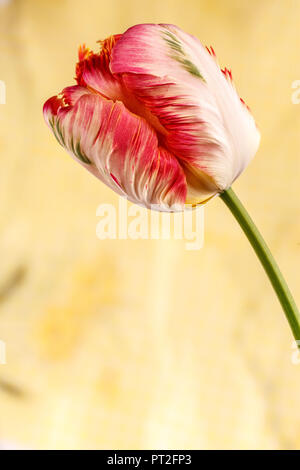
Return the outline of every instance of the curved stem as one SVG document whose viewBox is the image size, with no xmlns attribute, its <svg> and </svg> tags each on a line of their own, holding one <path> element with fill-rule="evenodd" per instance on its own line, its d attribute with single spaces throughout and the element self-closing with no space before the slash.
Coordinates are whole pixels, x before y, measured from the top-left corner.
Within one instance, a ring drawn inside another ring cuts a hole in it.
<svg viewBox="0 0 300 470">
<path fill-rule="evenodd" d="M 300 344 L 300 314 L 295 302 L 284 278 L 280 271 L 278 266 L 274 258 L 260 233 L 245 208 L 232 189 L 230 188 L 219 195 L 230 210 L 240 225 L 252 246 L 263 266 L 268 276 L 280 302 L 298 345 Z"/>
</svg>

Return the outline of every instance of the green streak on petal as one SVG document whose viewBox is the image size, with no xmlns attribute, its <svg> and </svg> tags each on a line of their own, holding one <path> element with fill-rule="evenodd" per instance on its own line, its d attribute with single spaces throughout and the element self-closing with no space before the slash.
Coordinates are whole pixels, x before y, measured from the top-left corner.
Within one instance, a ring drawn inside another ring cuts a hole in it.
<svg viewBox="0 0 300 470">
<path fill-rule="evenodd" d="M 87 164 L 91 164 L 91 162 L 87 156 L 82 152 L 79 140 L 76 145 L 75 147 L 74 144 L 73 137 L 71 140 L 71 149 L 74 155 L 82 161 L 83 163 Z"/>
<path fill-rule="evenodd" d="M 185 67 L 186 70 L 193 75 L 197 76 L 205 82 L 205 80 L 203 76 L 200 73 L 198 69 L 190 60 L 186 59 L 184 60 L 181 61 L 181 62 Z"/>
<path fill-rule="evenodd" d="M 178 62 L 183 65 L 185 69 L 191 74 L 199 78 L 205 82 L 205 80 L 196 65 L 191 62 L 187 56 L 180 42 L 174 34 L 168 31 L 163 31 L 163 38 L 173 51 L 171 57 Z"/>
<path fill-rule="evenodd" d="M 62 133 L 61 129 L 59 125 L 59 121 L 57 119 L 56 124 L 56 129 L 59 136 L 61 140 L 61 144 L 64 146 L 65 146 L 65 142 L 64 137 Z"/>
<path fill-rule="evenodd" d="M 61 146 L 62 144 L 62 143 L 58 137 L 57 134 L 56 127 L 55 123 L 54 118 L 53 119 L 49 121 L 51 127 L 53 132 L 53 134 L 55 137 L 57 141 Z"/>
<path fill-rule="evenodd" d="M 177 52 L 184 54 L 184 51 L 179 41 L 176 37 L 175 35 L 168 31 L 165 31 L 163 34 L 165 35 L 164 40 L 169 44 L 171 48 Z"/>
<path fill-rule="evenodd" d="M 81 151 L 80 142 L 78 142 L 76 146 L 76 154 L 81 161 L 86 164 L 91 164 L 91 162 L 87 156 Z"/>
<path fill-rule="evenodd" d="M 59 144 L 66 148 L 65 140 L 61 129 L 58 120 L 55 120 L 53 117 L 49 122 L 52 129 L 55 137 Z M 91 164 L 92 163 L 86 155 L 82 152 L 79 141 L 78 141 L 75 147 L 74 145 L 74 141 L 72 136 L 70 144 L 70 149 L 75 156 L 80 159 L 83 163 L 87 164 Z"/>
</svg>

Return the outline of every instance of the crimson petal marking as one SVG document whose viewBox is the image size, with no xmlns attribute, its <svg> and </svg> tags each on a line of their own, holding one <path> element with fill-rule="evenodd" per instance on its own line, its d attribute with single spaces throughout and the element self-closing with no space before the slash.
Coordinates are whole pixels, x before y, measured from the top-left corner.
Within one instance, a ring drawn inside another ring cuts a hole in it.
<svg viewBox="0 0 300 470">
<path fill-rule="evenodd" d="M 86 88 L 81 86 L 75 85 L 64 88 L 61 94 L 65 105 L 71 105 L 71 106 L 75 105 L 79 98 L 85 94 L 89 94 L 89 90 Z"/>
<path fill-rule="evenodd" d="M 259 137 L 253 118 L 242 105 L 234 88 L 224 76 L 215 60 L 197 39 L 185 33 L 173 25 L 165 25 L 144 24 L 132 27 L 124 33 L 112 51 L 110 68 L 113 74 L 120 74 L 127 86 L 148 108 L 158 119 L 168 132 L 165 142 L 166 147 L 179 158 L 188 169 L 187 175 L 194 175 L 201 180 L 197 189 L 197 181 L 192 187 L 193 197 L 200 199 L 207 196 L 209 192 L 216 193 L 227 188 L 245 167 L 257 149 Z M 203 174 L 208 184 L 203 184 Z"/>
<path fill-rule="evenodd" d="M 93 93 L 89 92 L 80 97 L 74 106 L 59 107 L 54 106 L 54 111 L 48 122 L 52 120 L 54 128 L 59 128 L 61 133 L 60 142 L 75 159 L 80 159 L 80 163 L 84 166 L 114 191 L 127 197 L 131 201 L 150 208 L 152 204 L 160 206 L 160 210 L 183 210 L 187 191 L 185 175 L 176 158 L 168 151 L 159 147 L 156 133 L 146 121 L 127 110 L 122 102 L 113 102 Z M 49 104 L 45 107 L 49 110 Z"/>
<path fill-rule="evenodd" d="M 136 114 L 145 118 L 155 129 L 161 135 L 166 134 L 166 130 L 160 124 L 157 118 L 149 112 L 146 108 L 127 88 L 121 76 L 112 74 L 110 68 L 110 62 L 112 50 L 121 37 L 121 35 L 114 35 L 103 41 L 100 41 L 101 45 L 101 52 L 95 53 L 83 46 L 79 48 L 79 61 L 76 67 L 76 78 L 77 82 L 80 87 L 85 87 L 91 91 L 100 94 L 106 98 L 115 101 L 119 101 L 123 102 L 127 109 Z"/>
</svg>

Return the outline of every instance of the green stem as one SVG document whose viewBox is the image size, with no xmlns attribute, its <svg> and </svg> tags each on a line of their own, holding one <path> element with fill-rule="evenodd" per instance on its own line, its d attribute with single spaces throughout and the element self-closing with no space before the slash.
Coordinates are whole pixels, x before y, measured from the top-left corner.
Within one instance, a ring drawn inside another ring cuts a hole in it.
<svg viewBox="0 0 300 470">
<path fill-rule="evenodd" d="M 278 266 L 263 238 L 241 202 L 231 188 L 220 194 L 220 196 L 232 213 L 240 225 L 252 246 L 263 266 L 268 276 L 280 302 L 293 333 L 296 342 L 300 340 L 300 314 L 291 293 L 283 276 L 280 271 Z"/>
</svg>

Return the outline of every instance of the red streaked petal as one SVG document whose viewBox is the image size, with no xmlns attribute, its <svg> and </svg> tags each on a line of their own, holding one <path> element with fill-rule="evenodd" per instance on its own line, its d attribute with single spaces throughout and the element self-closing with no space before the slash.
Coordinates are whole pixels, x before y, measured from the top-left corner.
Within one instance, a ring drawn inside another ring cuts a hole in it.
<svg viewBox="0 0 300 470">
<path fill-rule="evenodd" d="M 45 120 L 49 126 L 49 122 L 53 117 L 57 115 L 58 109 L 62 106 L 64 106 L 63 100 L 57 96 L 53 96 L 46 101 L 43 107 L 43 112 Z"/>
<path fill-rule="evenodd" d="M 114 102 L 92 93 L 87 93 L 80 97 L 74 106 L 60 107 L 50 120 L 53 131 L 60 142 L 72 156 L 108 186 L 118 193 L 128 197 L 131 201 L 147 207 L 154 205 L 160 205 L 162 210 L 182 210 L 185 202 L 187 189 L 185 175 L 176 158 L 169 152 L 159 146 L 156 133 L 146 121 L 127 110 L 121 102 Z"/>
<path fill-rule="evenodd" d="M 63 98 L 65 105 L 69 105 L 73 106 L 77 102 L 79 98 L 85 94 L 89 94 L 90 92 L 87 88 L 76 85 L 72 86 L 71 86 L 64 88 L 61 94 Z"/>
<path fill-rule="evenodd" d="M 112 51 L 111 64 L 112 73 L 121 75 L 128 89 L 140 99 L 168 132 L 164 142 L 167 148 L 179 158 L 188 169 L 189 175 L 197 176 L 199 185 L 198 189 L 200 199 L 204 188 L 206 192 L 218 192 L 228 187 L 246 166 L 255 153 L 259 142 L 259 136 L 252 117 L 241 103 L 231 81 L 224 77 L 214 57 L 214 50 L 210 55 L 197 39 L 172 25 L 143 24 L 132 27 L 124 33 Z M 197 194 L 197 188 L 193 186 L 193 193 Z M 201 181 L 201 175 L 206 177 Z M 207 185 L 203 185 L 207 179 Z"/>
<path fill-rule="evenodd" d="M 122 86 L 118 78 L 113 76 L 109 68 L 111 52 L 114 46 L 121 36 L 122 35 L 115 35 L 108 38 L 103 41 L 99 41 L 101 45 L 101 49 L 99 53 L 94 53 L 82 45 L 79 49 L 79 61 L 76 66 L 76 78 L 78 85 L 90 88 L 106 97 L 114 100 L 119 99 L 122 94 Z"/>
<path fill-rule="evenodd" d="M 161 125 L 158 120 L 126 87 L 121 76 L 112 74 L 110 68 L 111 53 L 116 44 L 120 39 L 122 35 L 114 35 L 100 42 L 102 50 L 98 53 L 94 53 L 83 46 L 79 50 L 79 58 L 81 59 L 76 66 L 76 78 L 77 82 L 80 87 L 85 87 L 91 91 L 98 93 L 107 98 L 114 101 L 118 100 L 123 102 L 127 109 L 138 115 L 144 117 L 161 135 L 167 132 Z"/>
<path fill-rule="evenodd" d="M 49 98 L 45 103 L 43 107 L 43 111 L 44 117 L 47 123 L 51 127 L 52 125 L 53 117 L 56 116 L 60 108 L 64 108 L 67 106 L 73 106 L 77 102 L 79 98 L 85 94 L 89 94 L 91 92 L 86 88 L 76 85 L 74 86 L 66 87 L 60 95 Z"/>
</svg>

